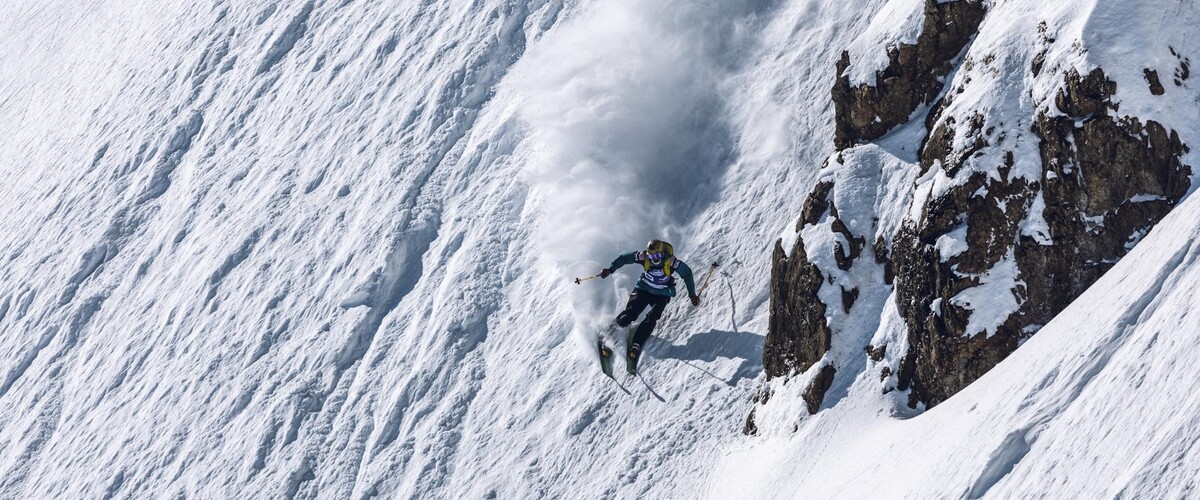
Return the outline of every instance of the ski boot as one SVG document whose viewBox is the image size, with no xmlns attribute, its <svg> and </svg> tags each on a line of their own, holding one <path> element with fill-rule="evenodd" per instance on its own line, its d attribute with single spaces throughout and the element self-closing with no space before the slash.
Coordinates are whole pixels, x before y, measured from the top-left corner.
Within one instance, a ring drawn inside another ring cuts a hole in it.
<svg viewBox="0 0 1200 500">
<path fill-rule="evenodd" d="M 637 365 L 640 358 L 640 354 L 641 348 L 640 344 L 634 343 L 628 346 L 626 362 L 627 373 L 631 375 L 637 374 Z"/>
</svg>

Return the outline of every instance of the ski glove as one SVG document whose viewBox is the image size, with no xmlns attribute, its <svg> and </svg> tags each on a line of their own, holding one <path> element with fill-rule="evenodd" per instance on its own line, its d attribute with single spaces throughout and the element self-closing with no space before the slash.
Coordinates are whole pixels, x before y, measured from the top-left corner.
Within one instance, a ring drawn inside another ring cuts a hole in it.
<svg viewBox="0 0 1200 500">
<path fill-rule="evenodd" d="M 600 277 L 601 279 L 605 279 L 610 276 L 613 272 L 610 268 L 604 268 L 600 273 Z"/>
<path fill-rule="evenodd" d="M 692 295 L 689 297 L 693 306 L 699 306 L 701 301 L 699 296 L 695 295 Z"/>
</svg>

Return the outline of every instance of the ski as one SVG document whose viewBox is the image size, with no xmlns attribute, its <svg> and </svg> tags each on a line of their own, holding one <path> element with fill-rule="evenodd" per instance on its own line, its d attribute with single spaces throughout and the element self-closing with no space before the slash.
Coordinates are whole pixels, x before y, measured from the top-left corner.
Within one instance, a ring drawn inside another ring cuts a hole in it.
<svg viewBox="0 0 1200 500">
<path fill-rule="evenodd" d="M 609 378 L 613 377 L 613 354 L 612 349 L 605 345 L 603 338 L 597 338 L 597 346 L 602 370 Z"/>
<path fill-rule="evenodd" d="M 637 375 L 637 364 L 640 357 L 640 352 L 636 353 L 631 349 L 633 336 L 635 329 L 633 328 L 627 328 L 626 330 L 625 343 L 627 351 L 626 352 L 626 370 L 629 375 Z"/>
</svg>

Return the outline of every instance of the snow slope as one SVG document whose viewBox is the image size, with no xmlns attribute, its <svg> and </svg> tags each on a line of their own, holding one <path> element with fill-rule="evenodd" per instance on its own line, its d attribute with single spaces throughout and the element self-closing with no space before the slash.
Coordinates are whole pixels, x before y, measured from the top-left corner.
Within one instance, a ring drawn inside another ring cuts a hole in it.
<svg viewBox="0 0 1200 500">
<path fill-rule="evenodd" d="M 792 433 L 746 438 L 739 434 L 760 370 L 771 246 L 796 213 L 833 141 L 829 91 L 836 59 L 862 32 L 907 37 L 915 17 L 899 28 L 871 23 L 886 2 L 672 0 L 413 2 L 74 2 L 0 3 L 0 261 L 0 497 L 524 498 L 529 497 L 860 496 L 886 484 L 898 496 L 993 494 L 1109 493 L 1185 495 L 1196 470 L 1191 451 L 1190 393 L 1187 332 L 1196 330 L 1187 306 L 1197 205 L 1189 200 L 1074 308 L 962 395 L 915 419 L 863 384 Z M 635 274 L 576 287 L 568 280 L 655 236 L 667 236 L 693 268 L 720 259 L 723 269 L 699 310 L 672 303 L 643 364 L 645 379 L 603 379 L 586 347 L 591 332 L 618 308 Z M 1093 464 L 1102 476 L 1081 473 L 1074 461 Z M 1033 482 L 1051 471 L 1060 483 Z"/>
<path fill-rule="evenodd" d="M 731 4 L 672 0 L 597 2 L 215 2 L 11 2 L 0 5 L 0 196 L 0 246 L 5 275 L 0 289 L 0 497 L 393 497 L 670 496 L 698 494 L 720 448 L 736 440 L 760 366 L 769 247 L 832 145 L 828 88 L 837 55 L 883 2 L 851 6 L 817 0 Z M 644 363 L 645 380 L 603 380 L 584 346 L 589 329 L 614 313 L 634 274 L 577 288 L 567 280 L 654 236 L 667 236 L 698 270 L 719 258 L 723 269 L 701 310 L 673 304 Z"/>
</svg>

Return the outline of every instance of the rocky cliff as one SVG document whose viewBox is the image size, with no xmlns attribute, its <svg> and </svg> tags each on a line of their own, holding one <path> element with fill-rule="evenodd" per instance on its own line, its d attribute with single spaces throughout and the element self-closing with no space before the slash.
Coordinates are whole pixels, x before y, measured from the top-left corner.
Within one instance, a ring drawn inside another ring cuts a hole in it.
<svg viewBox="0 0 1200 500">
<path fill-rule="evenodd" d="M 1143 86 L 1123 89 L 1098 66 L 1087 68 L 1087 49 L 1071 32 L 1062 36 L 1044 21 L 1014 36 L 1012 23 L 987 23 L 984 3 L 968 0 L 942 3 L 926 0 L 920 8 L 920 31 L 913 42 L 885 40 L 876 44 L 888 61 L 865 79 L 852 50 L 842 54 L 832 92 L 836 124 L 835 151 L 825 162 L 820 181 L 804 201 L 797 225 L 775 247 L 771 280 L 771 316 L 764 351 L 764 368 L 773 382 L 758 399 L 765 400 L 780 383 L 793 385 L 813 414 L 864 372 L 879 381 L 882 391 L 904 390 L 910 407 L 929 407 L 944 401 L 1003 360 L 1107 271 L 1189 192 L 1192 170 L 1182 159 L 1189 149 L 1169 126 L 1122 111 L 1118 94 L 1151 100 L 1187 85 L 1188 58 L 1170 48 L 1173 78 L 1165 87 L 1156 69 L 1145 68 Z M 987 46 L 972 45 L 981 32 L 989 30 Z M 1016 50 L 1023 40 L 1035 51 Z"/>
</svg>

